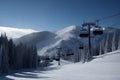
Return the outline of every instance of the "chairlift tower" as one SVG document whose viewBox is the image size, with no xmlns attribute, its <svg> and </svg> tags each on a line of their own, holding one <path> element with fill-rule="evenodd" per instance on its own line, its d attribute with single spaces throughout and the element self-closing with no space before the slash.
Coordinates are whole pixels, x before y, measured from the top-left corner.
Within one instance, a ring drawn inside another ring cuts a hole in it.
<svg viewBox="0 0 120 80">
<path fill-rule="evenodd" d="M 91 51 L 91 30 L 89 30 L 93 27 L 94 28 L 93 33 L 95 36 L 100 35 L 102 35 L 104 31 L 103 28 L 100 27 L 99 24 L 100 21 L 112 18 L 118 16 L 120 16 L 120 13 L 119 13 L 109 16 L 104 17 L 100 19 L 98 19 L 94 22 L 96 23 L 90 22 L 84 23 L 82 24 L 82 28 L 87 27 L 88 31 L 86 31 L 86 32 L 79 35 L 80 37 L 84 38 L 88 38 L 88 43 L 89 51 L 89 55 L 92 54 Z M 82 47 L 79 47 L 79 49 L 82 49 Z M 85 31 L 84 28 L 83 31 Z M 92 56 L 91 55 L 91 57 L 92 57 Z"/>
<path fill-rule="evenodd" d="M 80 34 L 80 37 L 87 37 L 88 39 L 88 48 L 89 46 L 88 50 L 89 54 L 88 55 L 92 55 L 91 50 L 91 30 L 90 30 L 92 26 L 95 26 L 97 24 L 90 22 L 86 23 L 84 23 L 82 24 L 82 28 L 87 27 L 88 32 L 87 35 L 89 36 L 86 36 L 86 34 Z M 87 59 L 89 58 L 87 55 Z M 91 56 L 90 57 L 91 59 Z"/>
<path fill-rule="evenodd" d="M 60 47 L 56 48 L 58 49 L 58 54 L 57 52 L 58 60 L 58 65 L 60 65 L 60 59 L 61 53 L 60 55 L 62 48 Z"/>
<path fill-rule="evenodd" d="M 82 26 L 83 31 L 86 31 L 86 33 L 85 33 L 80 34 L 80 37 L 84 38 L 88 38 L 88 50 L 89 54 L 87 54 L 87 60 L 90 60 L 92 58 L 91 45 L 91 28 L 94 28 L 93 33 L 95 36 L 100 35 L 104 34 L 103 33 L 103 29 L 99 26 L 98 22 L 100 21 L 98 21 L 95 23 L 91 22 L 83 23 Z M 83 29 L 85 28 L 87 27 L 87 31 Z M 89 55 L 90 55 L 90 56 L 89 57 Z"/>
</svg>

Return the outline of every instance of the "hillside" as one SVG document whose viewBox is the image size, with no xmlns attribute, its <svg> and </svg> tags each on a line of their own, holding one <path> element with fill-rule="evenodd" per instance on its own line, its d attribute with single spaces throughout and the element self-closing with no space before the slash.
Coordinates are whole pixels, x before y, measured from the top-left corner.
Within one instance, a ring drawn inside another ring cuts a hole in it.
<svg viewBox="0 0 120 80">
<path fill-rule="evenodd" d="M 18 44 L 20 42 L 26 43 L 26 44 L 30 45 L 34 44 L 32 45 L 37 45 L 38 50 L 38 54 L 41 55 L 50 55 L 50 56 L 54 54 L 56 54 L 57 50 L 56 48 L 58 47 L 62 47 L 62 51 L 63 53 L 67 53 L 68 50 L 70 50 L 74 53 L 77 53 L 74 55 L 78 56 L 76 55 L 79 51 L 78 48 L 82 42 L 86 43 L 83 45 L 86 45 L 88 41 L 88 39 L 84 38 L 80 38 L 79 35 L 81 31 L 81 27 L 79 26 L 70 26 L 68 27 L 67 27 L 63 29 L 56 32 L 43 31 L 39 32 L 32 33 L 21 37 L 15 40 L 15 43 Z M 116 29 L 108 27 L 109 28 L 105 28 L 104 33 L 102 36 L 92 36 L 94 37 L 90 39 L 92 39 L 92 47 L 94 47 L 94 45 L 98 44 L 100 40 L 105 39 L 107 38 L 107 34 L 111 34 L 110 35 L 112 39 L 112 36 L 116 31 L 118 36 L 119 36 L 120 30 L 118 29 Z"/>
<path fill-rule="evenodd" d="M 41 69 L 34 70 L 30 71 L 29 70 L 20 72 L 18 73 L 11 74 L 6 76 L 5 78 L 1 77 L 2 79 L 6 79 L 23 80 L 119 80 L 120 78 L 120 50 L 119 50 L 109 53 L 99 56 L 96 56 L 94 60 L 90 62 L 82 64 L 80 63 L 73 63 L 62 66 L 53 66 L 53 65 L 41 70 Z"/>
<path fill-rule="evenodd" d="M 78 37 L 79 31 L 76 31 L 80 29 L 77 29 L 81 27 L 76 26 L 78 27 L 74 26 L 69 26 L 71 27 L 68 27 L 59 31 L 55 32 L 56 33 L 45 31 L 43 31 L 29 34 L 17 39 L 16 41 L 15 39 L 15 42 L 16 44 L 20 42 L 22 42 L 28 44 L 36 44 L 37 46 L 39 55 L 43 55 L 44 53 L 44 55 L 49 54 L 47 55 L 55 54 L 56 52 L 56 48 L 58 47 L 62 47 L 62 48 L 66 47 L 66 49 L 72 49 L 76 47 L 78 47 L 79 44 L 77 43 L 80 43 L 79 36 Z M 68 46 L 71 45 L 73 46 Z M 65 51 L 67 50 L 62 50 Z"/>
</svg>

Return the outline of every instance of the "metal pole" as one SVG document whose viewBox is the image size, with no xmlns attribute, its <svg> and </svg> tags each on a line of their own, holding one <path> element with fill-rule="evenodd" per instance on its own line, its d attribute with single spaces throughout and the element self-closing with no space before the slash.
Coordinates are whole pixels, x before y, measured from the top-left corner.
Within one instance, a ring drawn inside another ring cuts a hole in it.
<svg viewBox="0 0 120 80">
<path fill-rule="evenodd" d="M 80 50 L 78 53 L 78 63 L 80 60 Z"/>
<path fill-rule="evenodd" d="M 58 60 L 58 65 L 60 65 L 60 50 L 58 53 L 58 57 L 59 61 Z"/>
<path fill-rule="evenodd" d="M 58 50 L 58 57 L 59 61 L 58 59 L 58 65 L 60 65 L 60 53 L 62 48 L 57 48 Z"/>
<path fill-rule="evenodd" d="M 81 60 L 81 55 L 82 57 L 81 53 L 81 49 L 79 49 L 79 63 Z"/>
<path fill-rule="evenodd" d="M 88 26 L 88 34 L 89 34 L 88 38 L 89 50 L 88 61 L 89 59 L 89 57 L 90 59 L 92 55 L 91 52 L 91 38 L 90 27 L 91 27 L 89 23 Z"/>
</svg>

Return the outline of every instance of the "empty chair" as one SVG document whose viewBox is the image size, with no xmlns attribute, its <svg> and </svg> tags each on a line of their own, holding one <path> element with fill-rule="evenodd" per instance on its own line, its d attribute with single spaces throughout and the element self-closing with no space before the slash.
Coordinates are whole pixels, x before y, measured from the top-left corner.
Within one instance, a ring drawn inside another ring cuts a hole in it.
<svg viewBox="0 0 120 80">
<path fill-rule="evenodd" d="M 61 60 L 59 58 L 55 58 L 56 62 L 57 61 Z"/>
<path fill-rule="evenodd" d="M 84 46 L 82 42 L 81 41 L 79 48 L 80 49 L 84 49 Z"/>
<path fill-rule="evenodd" d="M 93 33 L 95 35 L 102 35 L 103 33 L 103 29 L 99 27 L 98 28 L 94 28 Z"/>
<path fill-rule="evenodd" d="M 47 57 L 45 60 L 49 60 L 51 59 Z"/>
<path fill-rule="evenodd" d="M 66 54 L 66 56 L 70 56 L 75 54 L 73 53 L 70 53 Z"/>
<path fill-rule="evenodd" d="M 79 34 L 80 37 L 85 38 L 89 36 L 89 34 L 87 30 L 86 29 L 82 29 L 80 35 Z"/>
<path fill-rule="evenodd" d="M 80 46 L 79 49 L 84 49 L 84 47 L 82 46 Z"/>
</svg>

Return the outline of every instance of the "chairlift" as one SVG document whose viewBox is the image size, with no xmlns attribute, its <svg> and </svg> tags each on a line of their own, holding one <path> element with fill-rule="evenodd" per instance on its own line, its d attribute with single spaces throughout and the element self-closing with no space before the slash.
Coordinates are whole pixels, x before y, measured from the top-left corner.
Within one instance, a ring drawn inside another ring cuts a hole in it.
<svg viewBox="0 0 120 80">
<path fill-rule="evenodd" d="M 82 42 L 81 41 L 79 49 L 84 49 L 84 46 Z"/>
<path fill-rule="evenodd" d="M 74 55 L 74 53 L 71 53 L 71 55 Z"/>
<path fill-rule="evenodd" d="M 66 54 L 66 56 L 71 56 L 68 54 Z"/>
<path fill-rule="evenodd" d="M 55 57 L 52 57 L 53 60 L 55 60 Z"/>
<path fill-rule="evenodd" d="M 103 29 L 99 27 L 97 29 L 96 27 L 93 31 L 93 34 L 96 35 L 102 35 L 103 33 Z"/>
<path fill-rule="evenodd" d="M 50 59 L 50 62 L 53 62 L 53 59 Z"/>
<path fill-rule="evenodd" d="M 89 36 L 89 34 L 87 30 L 86 29 L 82 29 L 80 35 L 79 34 L 80 37 L 85 38 Z"/>
<path fill-rule="evenodd" d="M 50 60 L 50 58 L 46 58 L 45 60 Z"/>
<path fill-rule="evenodd" d="M 66 54 L 66 56 L 70 56 L 75 54 L 73 53 L 70 53 Z"/>
<path fill-rule="evenodd" d="M 57 61 L 61 60 L 59 58 L 55 58 L 56 62 Z"/>
<path fill-rule="evenodd" d="M 60 55 L 63 57 L 66 55 L 64 54 Z"/>
<path fill-rule="evenodd" d="M 82 46 L 80 46 L 79 49 L 84 49 L 84 47 Z"/>
</svg>

